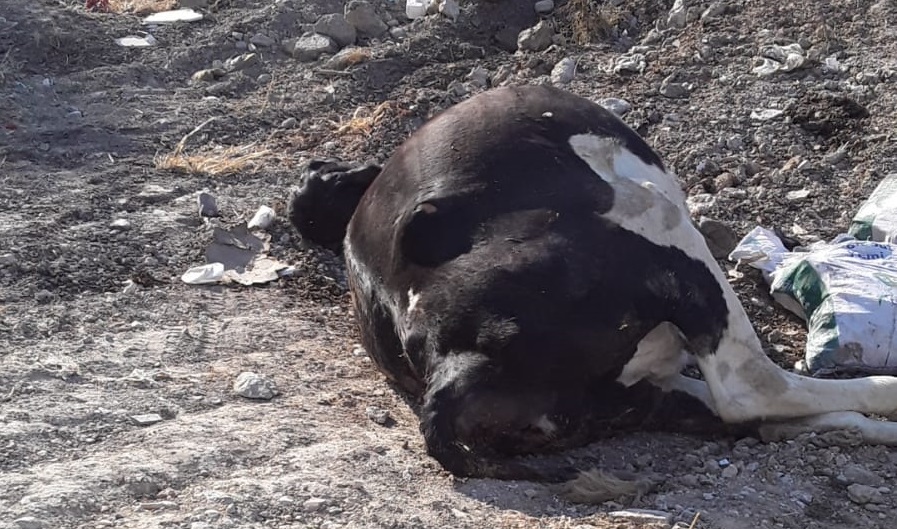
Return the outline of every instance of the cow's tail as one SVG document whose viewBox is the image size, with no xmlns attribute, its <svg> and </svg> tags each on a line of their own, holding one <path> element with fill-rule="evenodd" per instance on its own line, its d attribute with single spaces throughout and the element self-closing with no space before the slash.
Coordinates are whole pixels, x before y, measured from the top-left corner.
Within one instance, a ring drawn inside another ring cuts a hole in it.
<svg viewBox="0 0 897 529">
<path fill-rule="evenodd" d="M 291 191 L 288 206 L 288 217 L 304 241 L 313 243 L 337 251 L 341 249 L 348 225 L 363 195 L 381 170 L 380 166 L 371 164 L 363 165 L 351 164 L 334 159 L 310 161 L 306 168 L 298 186 Z"/>
</svg>

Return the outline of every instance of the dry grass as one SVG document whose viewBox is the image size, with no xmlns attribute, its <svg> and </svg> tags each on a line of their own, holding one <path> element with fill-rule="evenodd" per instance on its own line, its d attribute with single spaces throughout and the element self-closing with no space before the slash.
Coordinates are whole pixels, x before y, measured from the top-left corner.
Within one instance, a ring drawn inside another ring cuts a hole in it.
<svg viewBox="0 0 897 529">
<path fill-rule="evenodd" d="M 380 104 L 372 110 L 363 107 L 359 107 L 348 121 L 332 122 L 336 129 L 337 134 L 342 135 L 365 135 L 369 134 L 373 131 L 374 127 L 383 122 L 386 118 L 392 114 L 395 104 L 388 101 Z"/>
<path fill-rule="evenodd" d="M 262 166 L 261 162 L 272 156 L 272 151 L 254 143 L 242 146 L 219 147 L 206 152 L 189 155 L 185 154 L 186 144 L 195 136 L 210 124 L 214 122 L 216 117 L 205 121 L 183 137 L 178 143 L 172 153 L 157 156 L 155 160 L 155 167 L 159 169 L 176 171 L 189 174 L 202 174 L 212 176 L 230 175 L 240 172 L 255 172 Z"/>
<path fill-rule="evenodd" d="M 126 13 L 141 16 L 163 11 L 172 10 L 177 8 L 177 0 L 109 0 L 109 11 L 115 13 Z"/>
<path fill-rule="evenodd" d="M 567 16 L 571 25 L 573 40 L 578 44 L 583 45 L 588 44 L 597 39 L 603 39 L 609 37 L 613 28 L 620 22 L 621 14 L 619 9 L 594 0 L 570 0 L 566 5 Z"/>
</svg>

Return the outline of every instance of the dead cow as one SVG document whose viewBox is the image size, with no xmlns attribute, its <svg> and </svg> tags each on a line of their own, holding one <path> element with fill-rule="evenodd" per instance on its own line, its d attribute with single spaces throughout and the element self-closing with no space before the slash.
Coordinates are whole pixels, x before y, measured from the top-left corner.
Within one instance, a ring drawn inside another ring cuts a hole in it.
<svg viewBox="0 0 897 529">
<path fill-rule="evenodd" d="M 864 416 L 897 414 L 897 377 L 872 377 L 850 380 L 825 380 L 802 377 L 779 368 L 767 358 L 743 307 L 689 216 L 680 185 L 645 141 L 613 114 L 587 100 L 551 87 L 532 86 L 489 90 L 443 112 L 414 133 L 380 170 L 371 166 L 354 169 L 337 162 L 317 163 L 293 195 L 291 215 L 302 236 L 335 248 L 342 245 L 363 345 L 381 371 L 402 389 L 421 398 L 421 428 L 429 453 L 455 475 L 510 479 L 565 480 L 575 476 L 569 468 L 545 469 L 518 455 L 575 447 L 620 430 L 649 428 L 708 433 L 760 428 L 767 437 L 787 437 L 803 432 L 850 428 L 869 443 L 897 444 L 897 424 Z M 686 362 L 697 364 L 704 380 L 682 375 Z"/>
</svg>

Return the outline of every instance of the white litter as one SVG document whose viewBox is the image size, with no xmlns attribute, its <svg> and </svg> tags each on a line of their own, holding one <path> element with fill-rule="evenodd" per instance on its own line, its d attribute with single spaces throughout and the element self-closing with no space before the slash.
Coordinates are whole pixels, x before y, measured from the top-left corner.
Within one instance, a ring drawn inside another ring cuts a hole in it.
<svg viewBox="0 0 897 529">
<path fill-rule="evenodd" d="M 274 210 L 267 206 L 261 206 L 246 226 L 250 229 L 257 228 L 264 230 L 271 226 L 276 218 L 276 214 Z"/>
<path fill-rule="evenodd" d="M 195 285 L 217 283 L 224 277 L 225 268 L 222 263 L 216 262 L 194 267 L 187 270 L 181 277 L 182 281 L 188 284 Z"/>
<path fill-rule="evenodd" d="M 147 47 L 155 45 L 157 41 L 152 35 L 148 34 L 145 36 L 140 36 L 130 35 L 125 37 L 119 38 L 115 40 L 116 44 L 125 47 Z"/>
<path fill-rule="evenodd" d="M 844 234 L 829 242 L 814 243 L 804 251 L 788 252 L 774 233 L 759 226 L 748 234 L 730 255 L 730 259 L 746 263 L 761 270 L 769 283 L 772 295 L 780 303 L 806 321 L 808 332 L 803 368 L 813 375 L 844 372 L 874 373 L 897 368 L 897 251 L 897 245 L 880 242 L 859 240 Z"/>
<path fill-rule="evenodd" d="M 143 23 L 146 24 L 164 24 L 182 22 L 193 22 L 201 20 L 203 16 L 202 14 L 195 11 L 192 9 L 186 8 L 177 10 L 165 11 L 152 14 L 144 18 Z"/>
</svg>

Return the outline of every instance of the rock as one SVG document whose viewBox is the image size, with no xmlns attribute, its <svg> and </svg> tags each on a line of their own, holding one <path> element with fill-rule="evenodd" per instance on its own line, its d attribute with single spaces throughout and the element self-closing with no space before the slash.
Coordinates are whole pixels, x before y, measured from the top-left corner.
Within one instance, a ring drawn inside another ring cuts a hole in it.
<svg viewBox="0 0 897 529">
<path fill-rule="evenodd" d="M 534 5 L 534 10 L 539 14 L 547 14 L 554 10 L 555 6 L 554 0 L 538 0 Z"/>
<path fill-rule="evenodd" d="M 236 379 L 233 386 L 233 390 L 239 395 L 249 399 L 268 400 L 279 394 L 275 384 L 273 381 L 255 373 L 251 372 L 242 372 Z"/>
<path fill-rule="evenodd" d="M 738 182 L 735 176 L 731 173 L 727 172 L 723 172 L 714 178 L 714 186 L 717 192 L 723 189 L 731 188 L 736 186 Z"/>
<path fill-rule="evenodd" d="M 7 254 L 0 255 L 0 266 L 12 266 L 17 264 L 17 260 L 14 254 L 10 253 L 5 253 Z"/>
<path fill-rule="evenodd" d="M 687 197 L 686 204 L 692 216 L 698 216 L 704 214 L 715 206 L 715 197 L 708 193 L 701 193 Z"/>
<path fill-rule="evenodd" d="M 633 523 L 642 525 L 649 524 L 656 524 L 668 527 L 672 520 L 672 515 L 663 511 L 640 509 L 624 509 L 626 510 L 611 511 L 608 516 L 612 518 L 624 519 Z"/>
<path fill-rule="evenodd" d="M 621 117 L 628 113 L 632 110 L 632 106 L 628 101 L 618 98 L 604 98 L 597 103 L 602 106 Z"/>
<path fill-rule="evenodd" d="M 855 503 L 859 504 L 876 503 L 882 503 L 883 499 L 881 492 L 877 488 L 857 483 L 847 487 L 848 498 Z"/>
<path fill-rule="evenodd" d="M 489 84 L 489 80 L 490 76 L 488 70 L 482 67 L 477 66 L 468 74 L 467 79 L 474 85 L 481 88 L 486 88 Z"/>
<path fill-rule="evenodd" d="M 729 479 L 736 477 L 739 473 L 738 468 L 734 465 L 730 465 L 723 469 L 721 473 L 722 477 Z M 727 256 L 723 256 L 722 259 Z M 734 244 L 733 247 L 734 250 Z"/>
<path fill-rule="evenodd" d="M 161 422 L 164 419 L 158 414 L 153 413 L 149 414 L 134 415 L 129 417 L 136 423 L 141 426 L 147 426 Z"/>
<path fill-rule="evenodd" d="M 276 45 L 277 41 L 269 36 L 263 33 L 255 33 L 250 39 L 250 43 L 257 46 L 262 47 L 272 47 Z"/>
<path fill-rule="evenodd" d="M 198 210 L 201 217 L 218 217 L 220 213 L 217 204 L 216 198 L 209 193 L 201 192 L 197 197 Z"/>
<path fill-rule="evenodd" d="M 366 414 L 369 419 L 376 423 L 380 425 L 385 425 L 390 422 L 391 418 L 388 411 L 377 407 L 369 406 L 366 410 Z"/>
<path fill-rule="evenodd" d="M 456 0 L 442 0 L 439 4 L 438 9 L 439 13 L 448 18 L 454 21 L 460 16 L 460 7 Z"/>
<path fill-rule="evenodd" d="M 335 42 L 329 36 L 318 34 L 311 34 L 288 42 L 285 46 L 285 51 L 295 58 L 303 62 L 309 62 L 317 60 L 322 54 L 335 52 L 338 48 Z"/>
<path fill-rule="evenodd" d="M 687 98 L 689 94 L 689 90 L 681 83 L 667 82 L 665 79 L 661 84 L 659 91 L 659 93 L 665 97 L 674 99 L 679 98 Z"/>
<path fill-rule="evenodd" d="M 311 498 L 303 502 L 302 506 L 304 510 L 310 512 L 314 512 L 319 510 L 327 504 L 327 500 L 322 498 Z"/>
<path fill-rule="evenodd" d="M 791 191 L 787 192 L 785 196 L 787 200 L 792 201 L 801 201 L 807 199 L 811 194 L 809 190 L 805 189 L 801 189 L 799 190 Z"/>
<path fill-rule="evenodd" d="M 251 229 L 256 228 L 264 230 L 268 229 L 276 219 L 276 214 L 274 210 L 268 206 L 262 205 L 257 211 L 247 224 L 247 228 Z"/>
<path fill-rule="evenodd" d="M 768 121 L 779 118 L 784 114 L 784 110 L 774 109 L 756 109 L 751 112 L 750 118 L 754 120 L 763 121 Z"/>
<path fill-rule="evenodd" d="M 291 118 L 287 118 L 281 122 L 280 127 L 286 129 L 290 129 L 296 127 L 298 123 L 298 120 L 294 117 L 289 117 Z"/>
<path fill-rule="evenodd" d="M 225 61 L 224 66 L 227 71 L 236 71 L 246 69 L 259 63 L 260 59 L 259 55 L 255 53 L 248 53 L 246 54 L 242 54 L 231 58 Z"/>
<path fill-rule="evenodd" d="M 518 34 L 517 42 L 518 48 L 522 50 L 538 52 L 546 49 L 552 44 L 552 37 L 555 31 L 547 21 L 541 21 L 533 27 L 525 29 Z"/>
<path fill-rule="evenodd" d="M 570 83 L 573 79 L 575 75 L 576 63 L 572 58 L 564 58 L 557 63 L 553 68 L 551 74 L 551 79 L 554 84 L 559 84 L 561 85 Z"/>
<path fill-rule="evenodd" d="M 225 71 L 212 68 L 213 69 L 206 69 L 200 70 L 194 73 L 191 77 L 191 82 L 195 83 L 202 82 L 212 82 L 223 75 Z"/>
<path fill-rule="evenodd" d="M 335 13 L 322 16 L 314 25 L 314 32 L 330 37 L 338 46 L 343 47 L 351 45 L 355 43 L 357 36 L 357 32 L 356 27 L 349 23 L 345 16 L 341 14 Z"/>
<path fill-rule="evenodd" d="M 700 16 L 700 20 L 705 21 L 710 20 L 716 18 L 725 13 L 726 9 L 726 4 L 722 2 L 715 2 L 708 7 Z"/>
<path fill-rule="evenodd" d="M 111 228 L 122 231 L 127 230 L 131 228 L 131 222 L 126 219 L 115 219 L 110 225 Z"/>
<path fill-rule="evenodd" d="M 860 465 L 852 464 L 846 466 L 842 471 L 838 477 L 839 481 L 851 484 L 858 484 L 877 487 L 884 485 L 884 479 L 880 476 Z"/>
<path fill-rule="evenodd" d="M 673 6 L 668 15 L 667 22 L 668 27 L 676 29 L 681 29 L 685 27 L 687 22 L 687 9 L 683 0 L 675 0 Z"/>
<path fill-rule="evenodd" d="M 17 529 L 42 529 L 48 526 L 47 525 L 46 522 L 38 518 L 31 516 L 26 516 L 14 520 L 14 524 Z"/>
<path fill-rule="evenodd" d="M 365 0 L 352 0 L 346 5 L 344 13 L 347 21 L 353 26 L 361 36 L 370 37 L 378 37 L 385 33 L 388 29 L 388 25 L 378 16 L 373 5 Z"/>
<path fill-rule="evenodd" d="M 643 72 L 647 65 L 646 59 L 644 55 L 639 53 L 634 53 L 632 54 L 619 57 L 616 61 L 613 69 L 614 73 L 639 73 Z"/>
<path fill-rule="evenodd" d="M 208 5 L 208 0 L 178 0 L 178 7 L 183 8 L 206 8 Z"/>
<path fill-rule="evenodd" d="M 404 40 L 407 36 L 407 30 L 402 27 L 394 27 L 389 30 L 390 35 L 397 40 Z"/>
<path fill-rule="evenodd" d="M 40 290 L 33 295 L 38 304 L 43 304 L 50 303 L 54 299 L 54 295 L 50 291 L 46 290 Z"/>
<path fill-rule="evenodd" d="M 272 79 L 272 78 L 271 74 L 265 73 L 261 73 L 256 79 L 256 81 L 260 84 L 265 84 L 269 83 Z"/>
</svg>

